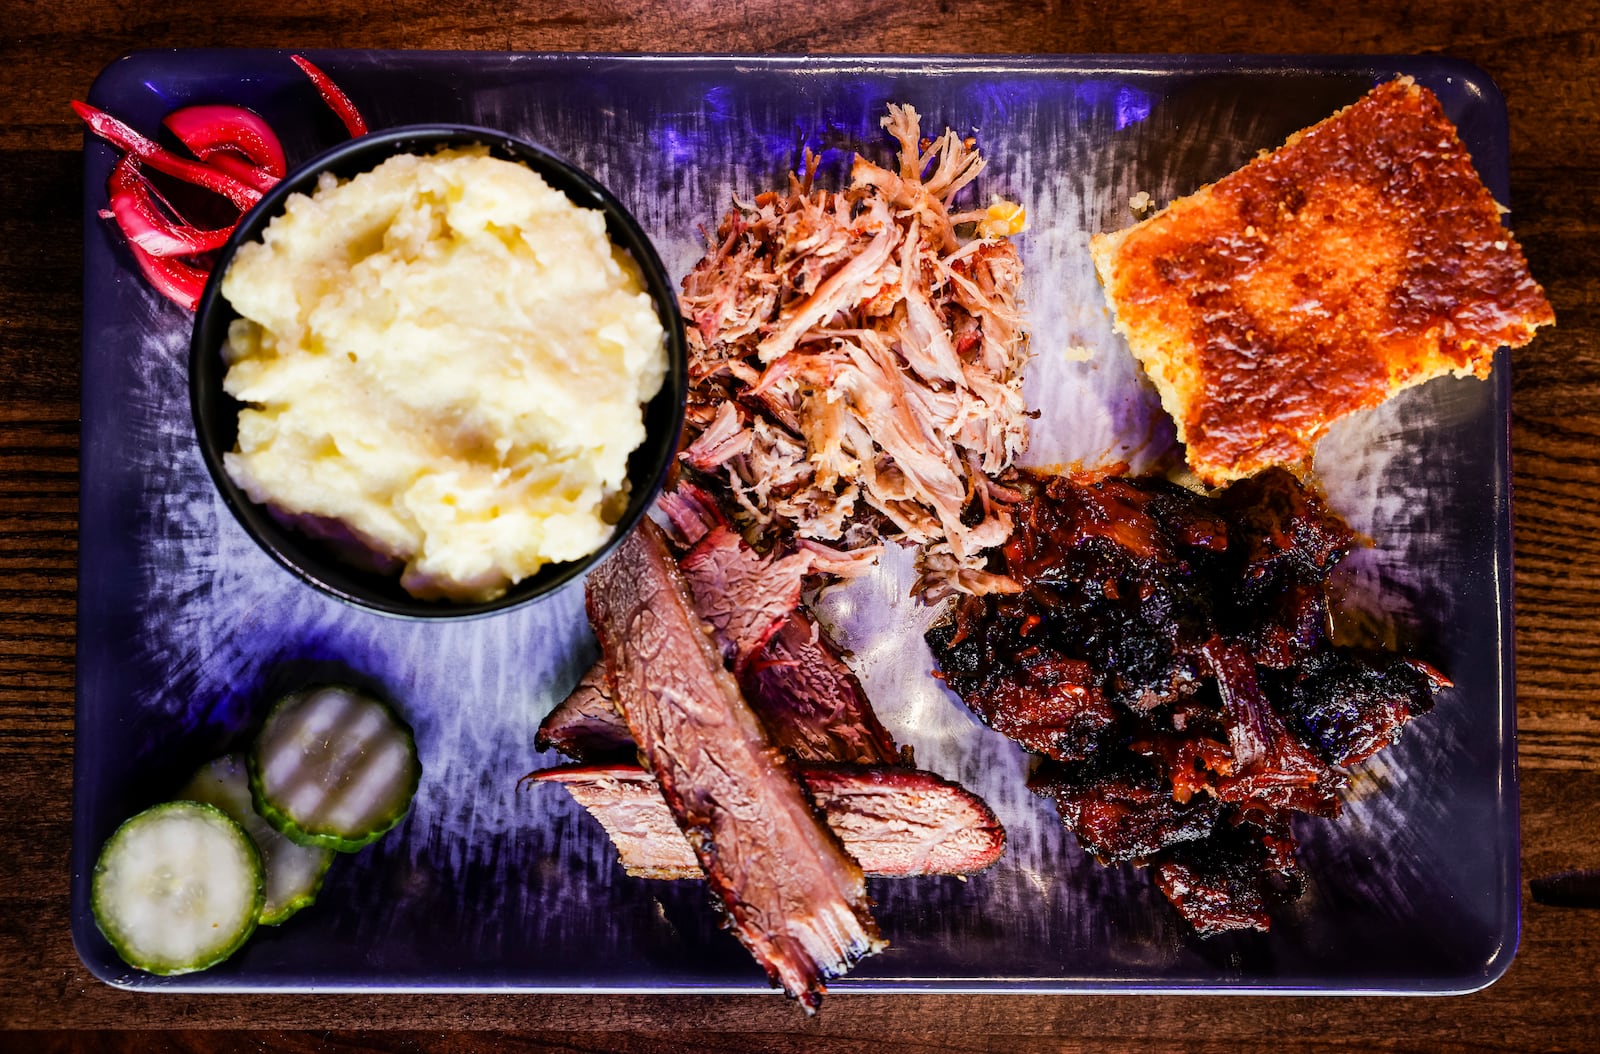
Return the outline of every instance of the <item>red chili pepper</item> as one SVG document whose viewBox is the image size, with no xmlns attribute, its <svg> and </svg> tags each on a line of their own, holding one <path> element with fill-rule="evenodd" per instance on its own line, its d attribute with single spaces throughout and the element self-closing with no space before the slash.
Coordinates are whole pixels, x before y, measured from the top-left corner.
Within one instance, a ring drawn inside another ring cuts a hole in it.
<svg viewBox="0 0 1600 1054">
<path fill-rule="evenodd" d="M 287 167 L 285 155 L 277 136 L 260 116 L 244 108 L 228 105 L 195 105 L 174 111 L 163 118 L 163 125 L 199 159 L 261 190 L 267 190 L 286 174 Z"/>
<path fill-rule="evenodd" d="M 153 189 L 140 173 L 137 162 L 130 156 L 125 156 L 116 166 L 109 181 L 111 214 L 119 227 L 130 242 L 155 257 L 186 256 L 215 250 L 225 243 L 235 225 L 216 230 L 202 230 L 182 221 L 174 222 L 166 217 L 157 206 Z M 168 203 L 168 209 L 178 216 Z"/>
<path fill-rule="evenodd" d="M 127 125 L 101 110 L 74 99 L 71 106 L 96 134 L 138 158 L 155 169 L 222 195 L 242 210 L 248 209 L 261 199 L 262 192 L 204 163 L 184 159 L 142 136 Z"/>
<path fill-rule="evenodd" d="M 347 95 L 324 73 L 310 61 L 299 55 L 290 55 L 291 59 L 309 78 L 325 102 L 343 122 L 352 138 L 363 136 L 368 132 L 366 123 Z"/>
<path fill-rule="evenodd" d="M 130 240 L 128 247 L 144 276 L 160 293 L 180 306 L 190 311 L 195 310 L 208 278 L 207 272 L 174 258 L 154 256 Z"/>
</svg>

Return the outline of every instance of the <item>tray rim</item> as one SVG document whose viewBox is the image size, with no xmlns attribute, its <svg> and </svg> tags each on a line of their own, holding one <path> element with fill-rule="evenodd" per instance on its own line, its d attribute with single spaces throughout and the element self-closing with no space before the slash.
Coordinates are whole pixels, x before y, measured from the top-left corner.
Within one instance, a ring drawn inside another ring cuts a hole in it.
<svg viewBox="0 0 1600 1054">
<path fill-rule="evenodd" d="M 1472 159 L 1501 205 L 1510 205 L 1509 120 L 1503 94 L 1489 73 L 1473 62 L 1441 54 L 1080 54 L 1018 53 L 997 54 L 743 53 L 533 51 L 517 52 L 488 49 L 140 48 L 117 56 L 98 73 L 85 98 L 100 99 L 123 77 L 143 78 L 137 67 L 214 56 L 306 55 L 316 60 L 351 59 L 435 63 L 479 59 L 528 66 L 569 64 L 783 70 L 821 74 L 878 71 L 938 75 L 981 72 L 1039 74 L 1122 74 L 1150 77 L 1220 74 L 1261 76 L 1384 73 L 1460 81 L 1471 94 L 1493 157 Z M 1490 406 L 1499 425 L 1493 446 L 1494 582 L 1498 605 L 1499 780 L 1497 796 L 1509 835 L 1502 839 L 1500 943 L 1480 970 L 1456 976 L 1336 988 L 1266 983 L 1147 983 L 1102 979 L 995 977 L 978 980 L 843 978 L 829 985 L 833 994 L 1143 994 L 1365 996 L 1466 995 L 1491 986 L 1508 971 L 1521 943 L 1520 810 L 1516 723 L 1511 445 L 1511 374 L 1508 350 L 1500 348 L 1495 355 Z M 77 819 L 89 806 L 79 749 L 74 744 L 70 927 L 75 952 L 93 977 L 113 987 L 142 992 L 269 994 L 273 993 L 366 992 L 457 994 L 780 995 L 777 990 L 754 984 L 556 985 L 523 983 L 442 985 L 356 981 L 307 985 L 205 983 L 206 973 L 159 979 L 133 975 L 107 951 L 86 907 L 88 877 L 95 851 Z M 85 580 L 80 548 L 76 592 L 74 734 L 86 719 Z M 80 368 L 89 356 L 90 303 L 94 293 L 87 264 L 106 235 L 94 224 L 85 223 Z M 110 148 L 86 130 L 83 137 L 84 207 L 91 210 Z M 80 481 L 91 477 L 100 453 L 95 443 L 80 445 Z M 80 419 L 89 419 L 90 386 L 82 385 Z"/>
</svg>

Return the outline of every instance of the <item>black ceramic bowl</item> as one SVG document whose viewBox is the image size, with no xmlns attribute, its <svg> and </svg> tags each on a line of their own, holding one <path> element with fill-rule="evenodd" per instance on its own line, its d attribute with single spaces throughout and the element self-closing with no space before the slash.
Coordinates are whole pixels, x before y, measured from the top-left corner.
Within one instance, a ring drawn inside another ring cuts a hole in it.
<svg viewBox="0 0 1600 1054">
<path fill-rule="evenodd" d="M 659 490 L 674 457 L 683 419 L 687 385 L 685 336 L 671 282 L 650 241 L 627 210 L 591 176 L 549 151 L 494 130 L 456 125 L 426 125 L 380 130 L 330 149 L 289 174 L 246 214 L 220 253 L 197 309 L 190 354 L 190 397 L 198 443 L 208 469 L 226 504 L 250 536 L 269 554 L 302 581 L 346 602 L 392 616 L 421 619 L 466 619 L 506 610 L 549 594 L 604 558 L 637 522 Z M 219 293 L 222 279 L 239 245 L 257 240 L 293 193 L 311 193 L 323 172 L 347 179 L 372 169 L 391 156 L 475 145 L 487 147 L 491 155 L 527 165 L 578 205 L 603 211 L 611 241 L 628 252 L 637 265 L 665 332 L 668 369 L 661 390 L 645 408 L 646 441 L 629 458 L 630 499 L 608 542 L 583 560 L 547 565 L 494 601 L 470 603 L 419 600 L 402 590 L 398 577 L 364 570 L 342 559 L 332 547 L 282 523 L 266 507 L 252 502 L 224 471 L 223 454 L 236 448 L 239 404 L 224 392 L 222 349 L 230 322 L 239 316 Z"/>
</svg>

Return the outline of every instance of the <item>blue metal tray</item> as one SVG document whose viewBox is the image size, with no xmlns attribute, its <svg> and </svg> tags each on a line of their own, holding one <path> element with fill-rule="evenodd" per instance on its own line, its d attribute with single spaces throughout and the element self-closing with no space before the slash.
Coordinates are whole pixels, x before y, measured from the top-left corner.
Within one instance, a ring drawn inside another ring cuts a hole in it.
<svg viewBox="0 0 1600 1054">
<path fill-rule="evenodd" d="M 215 495 L 192 438 L 184 370 L 191 317 L 149 291 L 111 228 L 97 218 L 114 151 L 87 139 L 82 467 L 72 918 L 77 949 L 92 973 L 117 986 L 170 990 L 763 991 L 765 978 L 715 919 L 702 884 L 637 881 L 623 876 L 600 829 L 554 786 L 519 792 L 518 777 L 556 761 L 532 749 L 535 726 L 596 655 L 576 586 L 514 614 L 462 624 L 420 626 L 354 610 L 304 587 L 253 546 Z M 1503 356 L 1489 382 L 1438 380 L 1338 426 L 1319 448 L 1318 468 L 1333 505 L 1377 544 L 1352 559 L 1342 584 L 1351 607 L 1384 611 L 1395 632 L 1457 682 L 1396 746 L 1360 770 L 1341 820 L 1298 823 L 1310 890 L 1276 915 L 1271 932 L 1197 940 L 1139 871 L 1088 861 L 1047 804 L 1023 789 L 1028 759 L 933 682 L 904 554 L 892 553 L 877 576 L 827 596 L 821 613 L 849 647 L 886 724 L 929 768 L 964 782 L 992 803 L 1010 833 L 1005 857 L 981 876 L 871 882 L 888 949 L 833 986 L 836 990 L 1460 992 L 1488 985 L 1506 969 L 1517 946 L 1519 894 L 1510 602 L 1509 365 Z M 1445 59 L 626 57 L 478 53 L 311 52 L 378 126 L 438 120 L 490 125 L 547 145 L 595 173 L 635 212 L 676 276 L 689 269 L 731 198 L 782 186 L 803 145 L 824 151 L 823 180 L 839 180 L 853 151 L 890 156 L 877 122 L 889 101 L 914 103 L 932 134 L 948 125 L 975 134 L 991 162 L 969 200 L 1000 193 L 1026 203 L 1032 228 L 1020 237 L 1035 353 L 1026 394 L 1042 414 L 1029 458 L 1034 465 L 1150 460 L 1171 443 L 1171 430 L 1108 322 L 1086 253 L 1087 234 L 1131 223 L 1128 199 L 1142 189 L 1160 202 L 1196 189 L 1401 72 L 1437 92 L 1497 199 L 1507 201 L 1507 129 L 1501 97 L 1482 71 Z M 318 902 L 212 971 L 165 980 L 127 969 L 95 930 L 86 897 L 97 848 L 123 818 L 172 794 L 200 762 L 241 741 L 280 691 L 330 673 L 371 681 L 397 701 L 414 723 L 426 773 L 410 817 L 376 846 L 336 861 Z M 344 135 L 283 51 L 187 51 L 135 53 L 109 66 L 89 98 L 149 134 L 178 105 L 224 101 L 253 107 L 279 130 L 291 161 L 307 158 Z"/>
</svg>

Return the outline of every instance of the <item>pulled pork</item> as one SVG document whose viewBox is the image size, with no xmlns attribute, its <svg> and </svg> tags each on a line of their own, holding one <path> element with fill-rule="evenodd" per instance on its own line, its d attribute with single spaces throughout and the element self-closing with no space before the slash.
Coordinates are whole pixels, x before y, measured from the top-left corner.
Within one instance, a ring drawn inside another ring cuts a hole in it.
<svg viewBox="0 0 1600 1054">
<path fill-rule="evenodd" d="M 813 190 L 818 158 L 807 152 L 803 175 L 792 176 L 788 194 L 768 193 L 726 215 L 704 257 L 685 280 L 681 302 L 691 346 L 688 465 L 727 480 L 747 530 L 857 546 L 868 531 L 853 530 L 872 517 L 882 535 L 921 546 L 917 592 L 930 601 L 955 593 L 1014 592 L 1014 582 L 986 569 L 982 551 L 1003 542 L 1011 530 L 1015 492 L 995 481 L 1026 446 L 1028 415 L 1019 387 L 1028 347 L 1019 312 L 1020 257 L 1007 237 L 1020 210 L 998 203 L 986 212 L 951 213 L 951 201 L 985 166 L 973 143 L 948 130 L 935 140 L 921 140 L 919 116 L 912 107 L 891 105 L 882 125 L 899 143 L 898 172 L 855 158 L 847 191 Z M 957 232 L 970 222 L 981 236 L 964 240 Z"/>
</svg>

